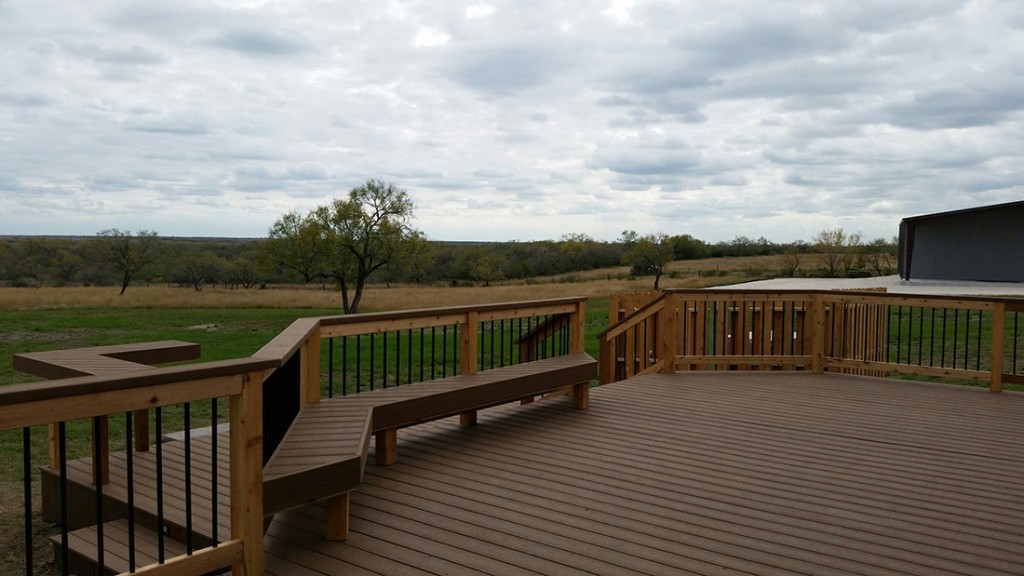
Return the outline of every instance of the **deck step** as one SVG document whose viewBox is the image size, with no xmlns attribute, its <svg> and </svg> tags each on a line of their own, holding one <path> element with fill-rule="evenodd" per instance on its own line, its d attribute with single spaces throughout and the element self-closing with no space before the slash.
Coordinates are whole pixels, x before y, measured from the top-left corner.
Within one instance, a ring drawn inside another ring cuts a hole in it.
<svg viewBox="0 0 1024 576">
<path fill-rule="evenodd" d="M 98 531 L 96 526 L 88 526 L 69 533 L 69 566 L 73 572 L 82 575 L 95 575 L 118 574 L 129 571 L 129 524 L 127 519 L 118 519 L 103 524 L 104 558 L 104 572 L 97 569 L 97 537 Z M 135 534 L 135 569 L 157 562 L 159 553 L 159 535 L 153 530 L 136 525 L 134 530 Z M 169 559 L 186 553 L 186 544 L 165 537 L 164 542 L 165 558 Z M 61 535 L 50 537 L 54 545 L 55 558 L 60 559 Z"/>
</svg>

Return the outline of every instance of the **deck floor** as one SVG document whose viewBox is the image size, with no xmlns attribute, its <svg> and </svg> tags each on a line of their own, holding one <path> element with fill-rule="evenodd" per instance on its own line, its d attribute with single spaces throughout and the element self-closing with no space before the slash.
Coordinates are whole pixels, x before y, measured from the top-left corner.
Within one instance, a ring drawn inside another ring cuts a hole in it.
<svg viewBox="0 0 1024 576">
<path fill-rule="evenodd" d="M 352 494 L 352 533 L 347 543 L 323 540 L 323 507 L 310 506 L 277 515 L 265 539 L 268 575 L 525 574 L 673 574 L 920 574 L 1024 574 L 1024 395 L 939 385 L 848 376 L 774 372 L 721 372 L 648 376 L 592 390 L 590 411 L 575 411 L 563 400 L 482 411 L 479 426 L 462 430 L 453 418 L 400 431 L 398 464 L 385 468 L 368 465 L 363 485 Z"/>
</svg>

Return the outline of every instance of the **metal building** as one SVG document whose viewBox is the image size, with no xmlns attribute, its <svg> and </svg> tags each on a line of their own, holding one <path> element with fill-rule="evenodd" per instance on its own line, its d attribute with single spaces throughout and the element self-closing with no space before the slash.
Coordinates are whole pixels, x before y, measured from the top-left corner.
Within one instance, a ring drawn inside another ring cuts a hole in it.
<svg viewBox="0 0 1024 576">
<path fill-rule="evenodd" d="M 920 279 L 1024 282 L 1024 201 L 905 218 L 901 221 L 899 232 L 899 274 L 905 280 Z"/>
</svg>

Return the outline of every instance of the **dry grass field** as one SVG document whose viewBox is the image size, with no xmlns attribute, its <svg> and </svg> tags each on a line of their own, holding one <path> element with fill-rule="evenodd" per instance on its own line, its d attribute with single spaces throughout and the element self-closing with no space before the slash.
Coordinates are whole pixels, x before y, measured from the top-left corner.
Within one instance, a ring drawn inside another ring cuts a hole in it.
<svg viewBox="0 0 1024 576">
<path fill-rule="evenodd" d="M 198 292 L 190 288 L 161 285 L 133 286 L 123 295 L 119 296 L 117 287 L 0 288 L 0 310 L 17 310 L 79 308 L 340 308 L 340 292 L 329 285 L 325 289 L 319 285 L 272 287 L 265 289 L 236 289 L 209 286 Z M 647 290 L 653 288 L 653 277 L 630 278 L 627 266 L 538 279 L 498 282 L 490 286 L 367 286 L 360 310 L 398 310 L 574 296 L 605 298 L 614 293 Z M 778 268 L 777 256 L 706 259 L 671 263 L 661 283 L 662 288 L 697 288 L 742 282 L 769 275 Z"/>
</svg>

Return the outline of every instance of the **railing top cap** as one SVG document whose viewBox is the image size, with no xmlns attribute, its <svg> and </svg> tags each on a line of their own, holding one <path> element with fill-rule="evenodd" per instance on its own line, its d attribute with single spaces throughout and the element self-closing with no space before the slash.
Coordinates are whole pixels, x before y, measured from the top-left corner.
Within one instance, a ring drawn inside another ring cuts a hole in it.
<svg viewBox="0 0 1024 576">
<path fill-rule="evenodd" d="M 22 384 L 17 384 L 0 387 L 0 406 L 78 396 L 103 392 L 118 391 L 157 385 L 232 376 L 253 372 L 260 372 L 278 367 L 279 363 L 274 360 L 246 359 L 225 360 L 161 368 L 140 366 L 138 371 L 120 373 L 115 375 L 86 376 Z"/>
<path fill-rule="evenodd" d="M 377 312 L 321 317 L 319 322 L 323 325 L 370 322 L 385 319 L 396 319 L 423 316 L 461 314 L 471 312 L 485 312 L 523 308 L 541 308 L 560 305 L 576 304 L 587 301 L 588 297 L 566 297 L 562 298 L 522 301 L 465 305 L 449 307 L 414 309 L 384 312 Z"/>
</svg>

